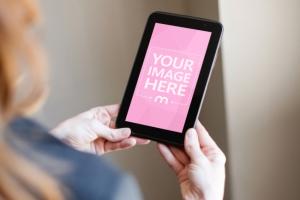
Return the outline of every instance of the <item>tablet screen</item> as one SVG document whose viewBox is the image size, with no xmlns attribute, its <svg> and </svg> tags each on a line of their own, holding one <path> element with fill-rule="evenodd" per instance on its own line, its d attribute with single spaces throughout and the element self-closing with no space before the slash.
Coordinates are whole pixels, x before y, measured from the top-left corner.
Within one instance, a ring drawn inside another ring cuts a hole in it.
<svg viewBox="0 0 300 200">
<path fill-rule="evenodd" d="M 211 32 L 181 27 L 159 23 L 155 24 L 142 67 L 126 117 L 126 121 L 167 130 L 173 131 L 178 133 L 182 132 L 192 99 L 196 85 L 209 42 L 211 36 Z"/>
</svg>

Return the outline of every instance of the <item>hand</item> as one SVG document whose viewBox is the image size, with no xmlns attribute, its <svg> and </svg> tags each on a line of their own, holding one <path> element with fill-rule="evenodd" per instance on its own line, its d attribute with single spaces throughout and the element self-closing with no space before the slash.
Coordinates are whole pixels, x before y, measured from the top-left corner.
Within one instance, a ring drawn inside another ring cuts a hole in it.
<svg viewBox="0 0 300 200">
<path fill-rule="evenodd" d="M 158 148 L 163 157 L 176 174 L 179 182 L 183 199 L 188 200 L 219 200 L 223 199 L 225 180 L 225 165 L 226 159 L 224 153 L 219 148 L 199 121 L 197 119 L 195 129 L 189 129 L 186 134 L 185 138 L 184 149 L 180 149 L 162 144 L 158 144 Z"/>
<path fill-rule="evenodd" d="M 59 125 L 54 129 L 51 132 L 54 136 L 62 140 L 74 148 L 86 152 L 95 153 L 99 155 L 112 151 L 131 148 L 137 144 L 147 144 L 151 141 L 145 139 L 135 138 L 130 136 L 131 132 L 130 128 L 122 128 L 116 129 L 114 121 L 118 113 L 119 107 L 118 105 L 111 105 L 109 106 L 97 107 L 85 112 L 65 121 Z"/>
</svg>

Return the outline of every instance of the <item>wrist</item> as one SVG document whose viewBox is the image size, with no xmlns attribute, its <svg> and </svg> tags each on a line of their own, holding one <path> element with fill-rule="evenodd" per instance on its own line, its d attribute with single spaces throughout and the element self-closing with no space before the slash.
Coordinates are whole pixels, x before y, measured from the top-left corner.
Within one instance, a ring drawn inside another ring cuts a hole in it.
<svg viewBox="0 0 300 200">
<path fill-rule="evenodd" d="M 203 193 L 203 200 L 223 200 L 223 192 L 213 191 L 208 191 L 210 192 Z"/>
<path fill-rule="evenodd" d="M 223 200 L 223 197 L 218 196 L 214 195 L 209 195 L 205 197 L 204 196 L 203 200 Z"/>
<path fill-rule="evenodd" d="M 50 134 L 57 138 L 61 140 L 65 138 L 66 132 L 69 130 L 66 130 L 67 128 L 61 124 L 59 125 L 50 131 Z"/>
<path fill-rule="evenodd" d="M 188 192 L 182 191 L 182 194 L 183 200 L 223 200 L 223 197 L 224 195 L 222 191 L 210 190 L 206 190 L 205 192 L 201 191 Z"/>
</svg>

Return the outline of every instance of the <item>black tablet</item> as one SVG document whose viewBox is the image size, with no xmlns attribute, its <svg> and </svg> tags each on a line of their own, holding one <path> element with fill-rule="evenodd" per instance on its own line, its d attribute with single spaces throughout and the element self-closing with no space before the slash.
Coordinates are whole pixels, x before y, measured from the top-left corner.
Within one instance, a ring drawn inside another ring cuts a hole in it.
<svg viewBox="0 0 300 200">
<path fill-rule="evenodd" d="M 127 86 L 120 108 L 116 123 L 117 127 L 130 127 L 133 135 L 139 137 L 146 138 L 169 144 L 178 145 L 183 145 L 185 132 L 189 128 L 193 127 L 198 115 L 205 91 L 210 75 L 222 33 L 222 25 L 218 22 L 210 20 L 179 15 L 160 12 L 155 12 L 150 15 L 138 50 Z"/>
</svg>

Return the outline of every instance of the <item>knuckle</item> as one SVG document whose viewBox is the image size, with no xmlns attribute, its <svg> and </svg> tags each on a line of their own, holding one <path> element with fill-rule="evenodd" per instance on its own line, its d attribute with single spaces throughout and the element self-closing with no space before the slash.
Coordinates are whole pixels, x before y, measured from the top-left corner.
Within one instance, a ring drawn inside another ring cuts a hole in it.
<svg viewBox="0 0 300 200">
<path fill-rule="evenodd" d="M 191 153 L 192 151 L 193 153 L 193 148 L 194 148 L 192 144 L 188 143 L 186 146 L 186 151 Z"/>
</svg>

